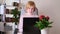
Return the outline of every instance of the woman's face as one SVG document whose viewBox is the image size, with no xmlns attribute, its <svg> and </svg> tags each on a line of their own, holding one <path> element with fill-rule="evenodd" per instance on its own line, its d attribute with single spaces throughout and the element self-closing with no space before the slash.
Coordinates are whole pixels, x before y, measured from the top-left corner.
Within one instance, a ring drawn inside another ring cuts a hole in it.
<svg viewBox="0 0 60 34">
<path fill-rule="evenodd" d="M 33 13 L 34 9 L 33 5 L 32 7 L 31 5 L 28 9 L 27 7 L 27 11 L 26 9 L 27 13 Z"/>
</svg>

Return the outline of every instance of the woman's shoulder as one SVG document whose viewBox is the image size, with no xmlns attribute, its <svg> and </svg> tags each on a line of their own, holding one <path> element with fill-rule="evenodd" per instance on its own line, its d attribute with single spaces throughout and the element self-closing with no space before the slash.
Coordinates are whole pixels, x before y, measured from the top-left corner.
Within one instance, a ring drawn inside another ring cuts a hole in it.
<svg viewBox="0 0 60 34">
<path fill-rule="evenodd" d="M 21 15 L 22 19 L 24 17 L 38 17 L 38 15 Z"/>
</svg>

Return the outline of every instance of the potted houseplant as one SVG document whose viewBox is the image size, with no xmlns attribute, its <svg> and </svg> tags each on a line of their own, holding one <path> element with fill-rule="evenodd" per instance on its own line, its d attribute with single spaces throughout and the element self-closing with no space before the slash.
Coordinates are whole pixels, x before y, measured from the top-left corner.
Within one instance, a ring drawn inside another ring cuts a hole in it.
<svg viewBox="0 0 60 34">
<path fill-rule="evenodd" d="M 11 14 L 13 14 L 15 25 L 15 27 L 14 34 L 17 34 L 18 30 L 18 27 L 17 29 L 19 20 L 20 15 L 20 11 L 18 11 L 18 8 L 16 8 L 12 10 Z"/>
<path fill-rule="evenodd" d="M 35 27 L 37 27 L 41 30 L 41 34 L 48 34 L 48 28 L 49 28 L 53 27 L 50 25 L 53 23 L 48 20 L 50 19 L 49 16 L 47 16 L 41 15 L 40 17 L 39 15 L 39 20 L 40 21 L 36 22 Z"/>
<path fill-rule="evenodd" d="M 20 14 L 20 10 L 19 12 L 17 8 L 16 8 L 12 10 L 11 14 L 13 14 L 15 25 L 17 25 L 19 21 Z"/>
</svg>

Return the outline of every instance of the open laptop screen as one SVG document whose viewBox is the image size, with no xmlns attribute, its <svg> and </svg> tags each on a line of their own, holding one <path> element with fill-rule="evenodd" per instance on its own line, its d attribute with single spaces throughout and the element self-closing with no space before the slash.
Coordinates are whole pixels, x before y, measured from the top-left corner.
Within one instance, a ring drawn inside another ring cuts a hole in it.
<svg viewBox="0 0 60 34">
<path fill-rule="evenodd" d="M 34 34 L 39 34 L 40 32 L 38 28 L 34 27 L 34 26 L 37 20 L 38 22 L 39 20 L 39 18 L 37 17 L 27 17 L 23 18 L 23 32 L 27 34 L 28 33 L 33 34 L 32 30 L 33 32 L 34 30 Z"/>
<path fill-rule="evenodd" d="M 33 17 L 27 17 L 23 18 L 23 24 L 26 25 L 30 25 L 30 26 L 35 24 L 37 20 L 38 22 L 39 20 L 39 18 Z"/>
</svg>

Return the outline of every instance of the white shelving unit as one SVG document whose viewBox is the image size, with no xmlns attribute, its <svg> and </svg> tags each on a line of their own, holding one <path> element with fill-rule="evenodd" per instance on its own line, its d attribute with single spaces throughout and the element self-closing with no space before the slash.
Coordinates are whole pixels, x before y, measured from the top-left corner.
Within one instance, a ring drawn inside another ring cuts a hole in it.
<svg viewBox="0 0 60 34">
<path fill-rule="evenodd" d="M 7 22 L 5 21 L 5 18 L 13 18 L 13 14 L 6 14 L 5 12 L 6 12 L 6 9 L 9 9 L 9 10 L 15 9 L 16 8 L 16 6 L 13 6 L 13 2 L 17 2 L 19 4 L 19 7 L 18 8 L 20 10 L 20 4 L 21 3 L 20 0 L 3 0 L 4 2 L 2 3 L 2 6 L 0 6 L 0 15 L 2 15 L 2 16 L 0 16 L 1 17 L 0 19 L 3 19 L 3 21 L 0 24 L 2 23 L 4 24 L 5 22 L 7 25 L 12 26 L 13 29 L 12 31 L 6 31 L 6 34 L 14 34 L 15 25 L 12 22 Z M 5 9 L 4 6 L 6 7 Z M 6 5 L 4 5 L 6 3 Z M 2 28 L 4 28 L 2 27 Z M 2 6 L 3 6 L 3 7 Z M 2 8 L 1 7 L 2 7 Z M 3 17 L 3 18 L 2 17 Z"/>
</svg>

